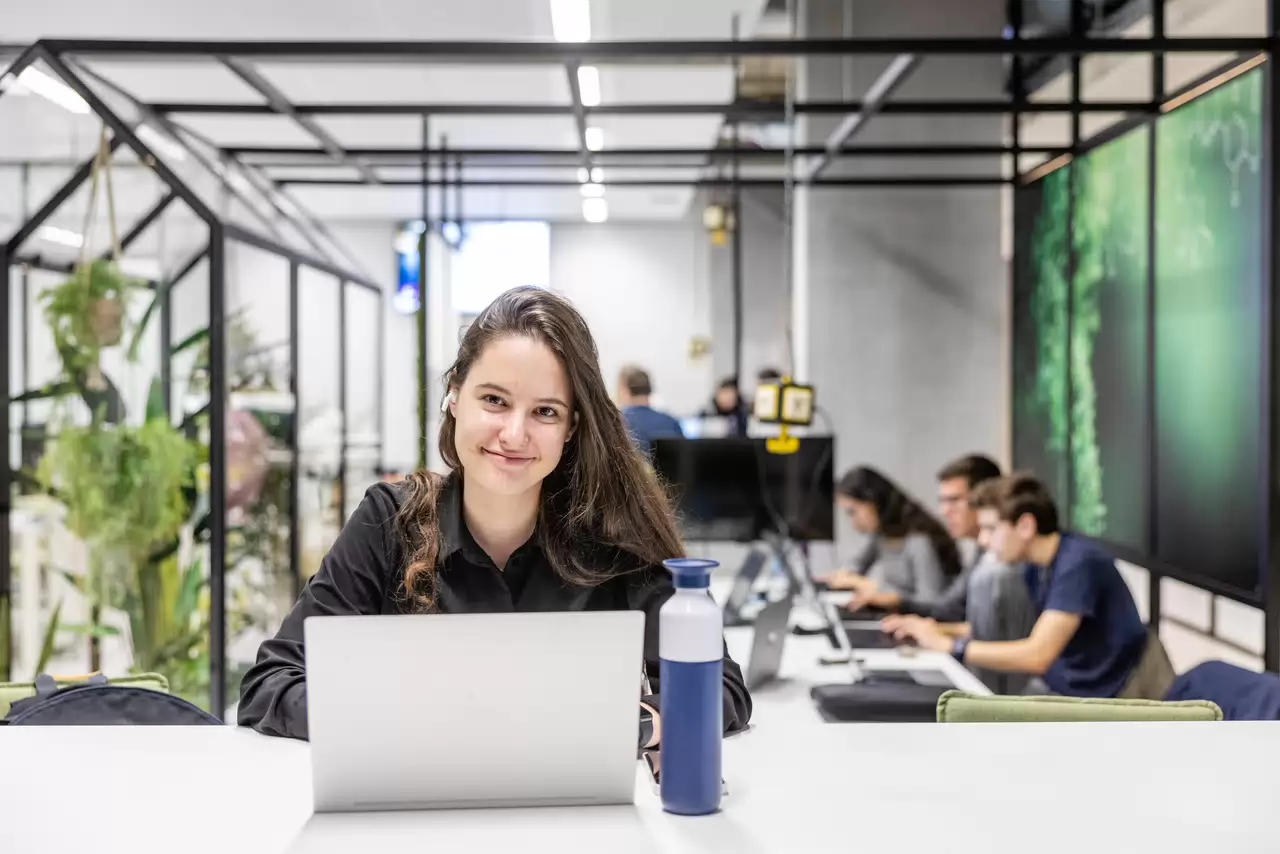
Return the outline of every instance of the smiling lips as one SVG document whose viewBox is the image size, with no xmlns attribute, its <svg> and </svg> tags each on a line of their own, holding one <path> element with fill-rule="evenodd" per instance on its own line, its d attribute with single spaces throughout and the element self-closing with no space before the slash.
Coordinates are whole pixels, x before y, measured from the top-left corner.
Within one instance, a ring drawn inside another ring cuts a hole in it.
<svg viewBox="0 0 1280 854">
<path fill-rule="evenodd" d="M 482 448 L 482 452 L 492 459 L 497 464 L 504 467 L 517 468 L 525 465 L 531 462 L 534 458 L 501 452 L 497 452 Z"/>
</svg>

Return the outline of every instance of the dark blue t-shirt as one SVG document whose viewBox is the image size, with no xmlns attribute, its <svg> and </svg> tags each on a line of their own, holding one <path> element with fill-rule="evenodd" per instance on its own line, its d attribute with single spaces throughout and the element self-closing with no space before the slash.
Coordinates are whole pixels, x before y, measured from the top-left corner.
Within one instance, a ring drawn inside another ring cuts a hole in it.
<svg viewBox="0 0 1280 854">
<path fill-rule="evenodd" d="M 630 406 L 622 408 L 622 413 L 628 432 L 637 448 L 647 457 L 651 456 L 653 442 L 658 439 L 683 438 L 683 434 L 678 421 L 671 416 L 646 406 Z"/>
<path fill-rule="evenodd" d="M 1070 696 L 1110 698 L 1119 694 L 1144 651 L 1147 634 L 1131 594 L 1111 557 L 1087 539 L 1071 534 L 1064 534 L 1050 568 L 1027 566 L 1024 571 L 1032 599 L 1039 612 L 1053 610 L 1081 616 L 1080 626 L 1062 653 L 1042 678 L 1054 693 Z"/>
</svg>

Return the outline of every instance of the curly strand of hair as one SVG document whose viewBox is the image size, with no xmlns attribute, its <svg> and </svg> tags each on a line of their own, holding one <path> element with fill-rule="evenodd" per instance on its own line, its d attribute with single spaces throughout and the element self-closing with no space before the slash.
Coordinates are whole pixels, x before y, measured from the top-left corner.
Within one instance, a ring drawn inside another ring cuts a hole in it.
<svg viewBox="0 0 1280 854">
<path fill-rule="evenodd" d="M 436 507 L 438 497 L 444 483 L 444 477 L 425 470 L 412 473 L 403 482 L 405 496 L 396 518 L 396 527 L 409 552 L 404 578 L 402 596 L 411 609 L 421 612 L 431 612 L 435 605 L 435 574 L 440 545 L 440 533 Z"/>
</svg>

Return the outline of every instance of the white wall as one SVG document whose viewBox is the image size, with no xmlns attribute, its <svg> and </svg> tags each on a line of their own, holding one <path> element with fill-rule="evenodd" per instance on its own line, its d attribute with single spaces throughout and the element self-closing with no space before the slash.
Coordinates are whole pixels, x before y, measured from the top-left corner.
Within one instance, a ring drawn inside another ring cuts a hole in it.
<svg viewBox="0 0 1280 854">
<path fill-rule="evenodd" d="M 584 315 L 596 339 L 605 380 L 612 392 L 622 366 L 633 362 L 649 372 L 654 384 L 656 404 L 678 416 L 696 412 L 709 401 L 715 381 L 710 357 L 690 358 L 690 343 L 695 336 L 710 336 L 712 327 L 707 236 L 699 224 L 684 222 L 669 224 L 554 224 L 551 233 L 551 287 L 571 299 Z"/>
<path fill-rule="evenodd" d="M 790 364 L 786 332 L 791 307 L 786 278 L 786 234 L 783 213 L 783 193 L 781 189 L 750 187 L 741 193 L 742 287 L 742 363 L 740 367 L 740 386 L 746 390 L 752 389 L 757 371 L 767 367 L 785 372 L 794 369 Z M 711 280 L 713 316 L 712 323 L 714 372 L 717 379 L 734 374 L 733 336 L 734 332 L 732 262 L 733 245 L 731 240 L 721 247 L 709 247 L 712 272 Z"/>
<path fill-rule="evenodd" d="M 393 242 L 395 230 L 394 223 L 388 222 L 331 223 L 330 229 L 334 236 L 350 253 L 362 272 L 383 286 L 385 295 L 382 307 L 384 315 L 383 340 L 365 342 L 364 346 L 348 347 L 348 356 L 361 360 L 368 359 L 365 370 L 351 370 L 347 377 L 350 384 L 363 373 L 372 374 L 374 357 L 381 356 L 384 374 L 382 411 L 383 427 L 383 466 L 407 471 L 416 466 L 418 457 L 417 373 L 416 322 L 414 316 L 398 314 L 390 302 L 396 286 L 396 261 Z"/>
<path fill-rule="evenodd" d="M 837 473 L 857 464 L 874 465 L 924 501 L 934 494 L 934 473 L 947 461 L 967 452 L 998 453 L 1007 412 L 1001 381 L 1006 335 L 1006 269 L 1000 257 L 1000 199 L 995 187 L 850 188 L 811 187 L 797 194 L 793 245 L 797 260 L 793 305 L 800 378 L 815 384 L 817 399 L 835 424 Z M 1005 4 L 990 0 L 963 3 L 926 0 L 852 4 L 847 21 L 840 5 L 811 0 L 802 6 L 801 33 L 808 38 L 837 38 L 848 24 L 861 35 L 995 35 L 1000 32 Z M 1001 94 L 1002 66 L 999 57 L 928 57 L 901 86 L 900 99 L 995 98 Z M 857 139 L 868 144 L 999 143 L 1003 127 L 998 116 L 908 117 L 878 116 Z M 879 78 L 888 60 L 883 57 L 834 58 L 816 56 L 799 63 L 798 97 L 815 100 L 859 97 Z M 827 175 L 926 174 L 993 174 L 1000 164 L 976 158 L 924 159 L 861 158 L 832 164 Z M 839 116 L 812 116 L 800 123 L 799 144 L 822 145 L 841 120 Z M 857 545 L 843 521 L 837 527 L 841 554 Z M 826 549 L 814 551 L 816 562 L 835 559 Z"/>
</svg>

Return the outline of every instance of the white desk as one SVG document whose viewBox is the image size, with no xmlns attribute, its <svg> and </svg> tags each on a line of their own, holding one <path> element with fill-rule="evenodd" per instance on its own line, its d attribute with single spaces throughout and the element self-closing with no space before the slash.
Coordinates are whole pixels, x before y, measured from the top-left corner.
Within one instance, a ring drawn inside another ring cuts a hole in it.
<svg viewBox="0 0 1280 854">
<path fill-rule="evenodd" d="M 848 665 L 823 665 L 820 658 L 833 650 L 824 636 L 792 636 L 785 639 L 778 681 L 752 691 L 754 724 L 784 724 L 788 727 L 817 725 L 828 726 L 821 718 L 809 696 L 810 687 L 818 685 L 852 681 Z M 911 648 L 892 649 L 857 649 L 853 655 L 863 669 L 926 669 L 942 671 L 958 689 L 985 695 L 991 693 L 985 685 L 949 654 Z M 731 657 L 746 671 L 750 656 L 753 634 L 751 626 L 725 629 L 726 642 Z"/>
<path fill-rule="evenodd" d="M 197 854 L 365 854 L 443 852 L 741 852 L 868 851 L 1039 854 L 1115 852 L 1275 854 L 1280 723 L 951 725 L 873 724 L 783 727 L 761 722 L 758 729 L 725 742 L 725 772 L 731 792 L 717 816 L 682 818 L 666 815 L 638 773 L 637 803 L 628 807 L 311 816 L 308 746 L 231 728 L 0 728 L 0 849 L 9 854 L 57 854 L 89 850 Z"/>
</svg>

